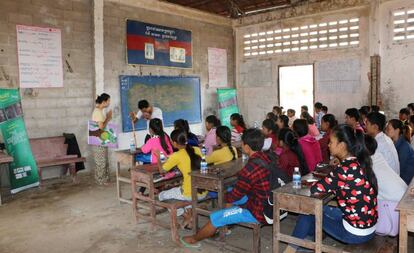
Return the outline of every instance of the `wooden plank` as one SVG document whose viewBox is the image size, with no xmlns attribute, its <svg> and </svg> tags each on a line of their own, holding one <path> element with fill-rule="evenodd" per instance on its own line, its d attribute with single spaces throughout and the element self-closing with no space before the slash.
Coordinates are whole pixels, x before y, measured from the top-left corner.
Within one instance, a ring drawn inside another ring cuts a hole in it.
<svg viewBox="0 0 414 253">
<path fill-rule="evenodd" d="M 274 193 L 277 197 L 277 200 L 281 209 L 301 214 L 315 214 L 315 209 L 318 203 L 318 200 L 307 197 L 301 196 L 292 195 L 283 193 L 276 193 L 278 192 Z"/>
<path fill-rule="evenodd" d="M 13 157 L 8 155 L 3 152 L 0 152 L 0 164 L 9 163 L 13 162 L 14 158 L 13 160 Z"/>
<path fill-rule="evenodd" d="M 411 193 L 411 189 L 414 188 L 414 178 L 413 178 L 404 195 L 397 206 L 396 210 L 405 210 L 414 212 L 414 195 L 412 194 Z"/>
</svg>

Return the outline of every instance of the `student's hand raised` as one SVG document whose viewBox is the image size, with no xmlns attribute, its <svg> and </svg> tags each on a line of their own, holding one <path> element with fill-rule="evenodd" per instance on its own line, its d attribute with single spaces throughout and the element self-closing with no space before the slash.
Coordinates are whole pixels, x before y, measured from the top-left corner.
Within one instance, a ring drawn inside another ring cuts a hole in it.
<svg viewBox="0 0 414 253">
<path fill-rule="evenodd" d="M 113 114 L 112 110 L 110 110 L 106 113 L 106 117 L 108 120 L 112 119 L 112 114 Z"/>
</svg>

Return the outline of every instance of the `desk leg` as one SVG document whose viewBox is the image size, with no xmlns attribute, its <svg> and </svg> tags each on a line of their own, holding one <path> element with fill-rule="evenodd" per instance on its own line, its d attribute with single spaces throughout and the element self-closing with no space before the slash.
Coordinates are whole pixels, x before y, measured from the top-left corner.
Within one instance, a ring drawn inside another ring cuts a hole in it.
<svg viewBox="0 0 414 253">
<path fill-rule="evenodd" d="M 400 222 L 399 241 L 399 253 L 407 253 L 408 234 L 407 227 L 407 215 L 405 211 L 400 211 Z"/>
<path fill-rule="evenodd" d="M 121 192 L 119 179 L 120 173 L 120 163 L 118 160 L 117 164 L 116 173 L 116 180 L 117 194 L 119 202 L 122 203 L 121 201 L 122 195 L 121 197 Z"/>
<path fill-rule="evenodd" d="M 152 227 L 153 231 L 155 229 L 156 221 L 156 213 L 155 196 L 155 191 L 153 182 L 153 178 L 151 175 L 150 179 L 149 188 L 149 196 L 152 202 L 151 204 L 150 202 L 150 212 L 152 223 Z"/>
<path fill-rule="evenodd" d="M 224 201 L 224 192 L 225 194 L 224 185 L 222 181 L 221 182 L 218 186 L 218 210 L 219 210 L 223 209 L 225 204 Z M 224 228 L 220 228 L 219 235 L 221 241 L 224 241 L 225 237 L 225 234 L 224 229 L 227 227 L 222 227 Z"/>
<path fill-rule="evenodd" d="M 136 181 L 132 175 L 132 172 L 131 174 L 131 188 L 132 204 L 133 214 L 137 224 L 139 220 L 138 213 L 138 202 L 136 194 Z"/>
<path fill-rule="evenodd" d="M 276 194 L 274 194 L 273 204 L 274 202 L 273 212 L 273 253 L 279 253 L 280 245 L 279 239 L 280 227 L 280 210 L 279 205 Z"/>
<path fill-rule="evenodd" d="M 192 178 L 192 216 L 193 216 L 192 223 L 192 230 L 194 234 L 196 234 L 198 230 L 198 214 L 197 210 L 198 206 L 198 200 L 196 183 L 193 177 Z"/>
<path fill-rule="evenodd" d="M 318 203 L 315 208 L 315 252 L 317 253 L 321 253 L 322 251 L 323 230 L 323 205 L 322 203 Z"/>
</svg>

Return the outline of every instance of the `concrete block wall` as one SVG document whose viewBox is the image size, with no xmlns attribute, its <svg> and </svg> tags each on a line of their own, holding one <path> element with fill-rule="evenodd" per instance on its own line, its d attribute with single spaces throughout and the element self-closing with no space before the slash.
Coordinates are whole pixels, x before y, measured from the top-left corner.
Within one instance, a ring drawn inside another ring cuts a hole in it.
<svg viewBox="0 0 414 253">
<path fill-rule="evenodd" d="M 92 7 L 90 0 L 0 0 L 0 88 L 19 88 L 18 77 L 16 30 L 16 24 L 58 28 L 62 31 L 62 51 L 64 67 L 64 88 L 53 88 L 26 90 L 21 90 L 22 102 L 28 134 L 30 138 L 62 135 L 63 132 L 71 132 L 76 134 L 81 149 L 82 155 L 88 157 L 88 163 L 92 162 L 86 136 L 86 126 L 94 105 L 93 64 L 92 48 L 93 44 L 92 37 L 93 32 L 91 11 Z M 68 63 L 73 71 L 69 71 Z"/>
</svg>

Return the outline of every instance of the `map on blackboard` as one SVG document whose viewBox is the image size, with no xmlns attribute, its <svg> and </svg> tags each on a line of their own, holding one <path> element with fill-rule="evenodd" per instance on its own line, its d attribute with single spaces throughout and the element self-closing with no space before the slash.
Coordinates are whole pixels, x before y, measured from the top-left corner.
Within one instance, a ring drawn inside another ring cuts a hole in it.
<svg viewBox="0 0 414 253">
<path fill-rule="evenodd" d="M 158 107 L 162 110 L 164 121 L 163 123 L 165 127 L 172 126 L 175 120 L 180 118 L 185 119 L 190 123 L 201 123 L 200 79 L 197 77 L 180 77 L 158 76 L 120 76 L 121 104 L 123 133 L 132 131 L 132 124 L 129 115 L 129 111 L 138 112 L 137 104 L 139 100 L 146 99 L 154 106 Z M 142 130 L 147 128 L 147 124 L 145 120 L 139 120 L 135 127 L 136 130 Z"/>
</svg>

